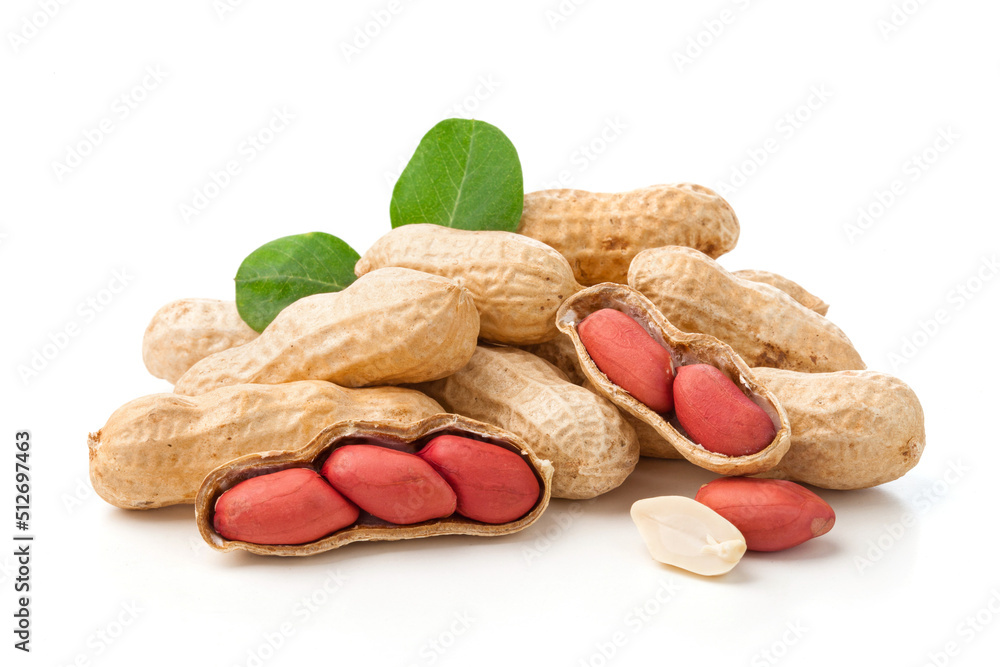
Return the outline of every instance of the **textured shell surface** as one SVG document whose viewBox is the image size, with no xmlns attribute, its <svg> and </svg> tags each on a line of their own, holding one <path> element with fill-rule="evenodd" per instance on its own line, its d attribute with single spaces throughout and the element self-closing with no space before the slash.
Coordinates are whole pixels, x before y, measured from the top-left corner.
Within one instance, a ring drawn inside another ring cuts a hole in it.
<svg viewBox="0 0 1000 667">
<path fill-rule="evenodd" d="M 449 377 L 416 386 L 453 412 L 496 425 L 522 437 L 538 455 L 550 460 L 555 468 L 552 496 L 559 498 L 591 498 L 611 490 L 620 485 L 636 466 L 640 453 L 635 431 L 625 421 L 615 406 L 604 398 L 568 381 L 563 373 L 546 361 L 521 349 L 480 346 L 467 366 Z"/>
<path fill-rule="evenodd" d="M 684 331 L 709 334 L 728 344 L 751 366 L 764 366 L 809 372 L 821 372 L 865 369 L 865 364 L 847 336 L 829 320 L 804 306 L 773 286 L 736 277 L 706 255 L 690 248 L 671 246 L 643 251 L 636 256 L 629 271 L 628 284 L 649 299 L 674 326 Z"/>
<path fill-rule="evenodd" d="M 247 343 L 256 338 L 258 333 L 245 324 L 238 312 L 235 302 L 211 299 L 188 298 L 174 301 L 165 305 L 155 313 L 144 333 L 142 344 L 142 357 L 147 370 L 153 375 L 173 383 L 195 363 L 212 354 Z"/>
<path fill-rule="evenodd" d="M 918 463 L 926 443 L 923 411 L 918 398 L 911 388 L 898 378 L 877 371 L 845 371 L 814 374 L 767 368 L 754 368 L 755 376 L 779 398 L 787 413 L 792 427 L 792 444 L 779 465 L 765 475 L 800 482 L 828 489 L 854 489 L 872 487 L 899 478 Z"/>
<path fill-rule="evenodd" d="M 734 271 L 733 275 L 746 280 L 770 285 L 787 294 L 807 308 L 825 316 L 830 306 L 819 297 L 813 294 L 797 283 L 779 274 L 762 270 L 745 269 Z"/>
<path fill-rule="evenodd" d="M 551 247 L 519 234 L 499 231 L 470 231 L 429 224 L 412 224 L 398 227 L 377 240 L 358 262 L 355 271 L 360 277 L 383 267 L 398 266 L 443 276 L 455 280 L 471 292 L 480 314 L 480 337 L 491 342 L 515 345 L 544 342 L 559 335 L 554 323 L 554 314 L 563 300 L 580 289 L 565 258 Z"/>
<path fill-rule="evenodd" d="M 339 422 L 326 428 L 304 447 L 294 451 L 276 451 L 245 456 L 220 466 L 208 474 L 201 486 L 195 503 L 196 521 L 203 539 L 213 548 L 220 551 L 243 550 L 262 555 L 293 556 L 309 556 L 360 541 L 394 541 L 444 535 L 494 536 L 514 533 L 534 523 L 544 511 L 550 499 L 553 470 L 552 464 L 536 455 L 522 439 L 493 425 L 451 414 L 439 414 L 408 425 L 386 424 L 352 420 Z M 445 434 L 459 435 L 485 441 L 505 448 L 520 455 L 529 465 L 539 481 L 540 494 L 537 502 L 529 512 L 515 521 L 499 524 L 486 524 L 454 514 L 448 517 L 410 525 L 394 525 L 363 514 L 357 523 L 314 542 L 296 545 L 263 545 L 225 539 L 213 528 L 213 514 L 216 502 L 226 490 L 249 478 L 294 467 L 310 467 L 317 469 L 334 449 L 361 441 L 370 442 L 413 453 L 436 436 Z"/>
<path fill-rule="evenodd" d="M 274 385 L 241 385 L 225 387 L 192 398 L 168 393 L 146 396 L 129 402 L 113 413 L 103 428 L 89 437 L 91 482 L 96 492 L 107 502 L 125 509 L 146 509 L 193 502 L 205 474 L 221 464 L 250 453 L 302 447 L 329 424 L 343 419 L 365 419 L 409 423 L 445 411 L 437 402 L 419 392 L 398 387 L 344 388 L 322 381 L 303 381 Z"/>
<path fill-rule="evenodd" d="M 557 337 L 544 343 L 530 345 L 518 346 L 522 349 L 551 363 L 566 375 L 567 379 L 574 384 L 583 385 L 585 378 L 580 368 L 576 353 L 576 350 L 570 337 L 560 333 Z"/>
<path fill-rule="evenodd" d="M 318 294 L 302 298 L 284 309 L 257 339 L 239 347 L 226 350 L 202 359 L 178 380 L 174 392 L 193 396 L 222 386 L 251 383 L 274 384 L 299 380 L 325 380 L 349 387 L 417 382 L 440 378 L 462 367 L 474 353 L 479 329 L 479 317 L 470 292 L 448 278 L 403 268 L 390 267 L 368 273 L 341 292 Z"/>
<path fill-rule="evenodd" d="M 740 475 L 759 473 L 775 467 L 788 450 L 790 443 L 790 429 L 787 415 L 775 395 L 757 380 L 747 365 L 732 348 L 712 336 L 682 332 L 663 316 L 647 298 L 627 286 L 613 283 L 605 283 L 584 289 L 564 303 L 557 316 L 558 326 L 574 343 L 582 371 L 591 385 L 621 409 L 651 427 L 668 443 L 669 447 L 659 446 L 644 433 L 647 444 L 645 448 L 649 455 L 672 459 L 674 452 L 698 466 L 721 474 Z M 769 445 L 757 453 L 744 456 L 730 456 L 706 450 L 688 437 L 672 412 L 666 415 L 658 414 L 611 381 L 597 366 L 588 353 L 578 334 L 577 327 L 589 314 L 609 307 L 624 313 L 633 319 L 661 345 L 669 351 L 675 368 L 690 364 L 709 364 L 721 370 L 755 403 L 767 413 L 775 427 L 776 435 Z"/>
<path fill-rule="evenodd" d="M 688 183 L 653 186 L 620 193 L 598 193 L 568 189 L 545 190 L 526 194 L 518 233 L 537 239 L 561 252 L 569 261 L 577 281 L 584 285 L 611 282 L 625 283 L 630 262 L 637 253 L 645 249 L 669 245 L 682 245 L 696 248 L 714 258 L 734 248 L 739 235 L 739 222 L 731 206 L 718 194 L 706 187 Z"/>
</svg>

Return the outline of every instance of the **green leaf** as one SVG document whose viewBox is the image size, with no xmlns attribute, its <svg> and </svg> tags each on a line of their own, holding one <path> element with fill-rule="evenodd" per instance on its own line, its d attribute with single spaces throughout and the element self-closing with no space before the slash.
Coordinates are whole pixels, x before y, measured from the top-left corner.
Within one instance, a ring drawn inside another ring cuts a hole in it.
<svg viewBox="0 0 1000 667">
<path fill-rule="evenodd" d="M 425 135 L 394 187 L 390 209 L 392 228 L 415 223 L 429 223 L 470 230 L 496 230 L 513 231 L 518 227 L 523 205 L 523 175 L 517 152 L 510 140 L 496 127 L 482 121 L 449 118 L 437 124 Z"/>
<path fill-rule="evenodd" d="M 340 238 L 321 232 L 312 232 L 279 238 L 256 249 L 243 261 L 236 275 L 236 302 L 239 314 L 250 327 L 260 332 L 274 319 L 281 310 L 298 299 L 312 294 L 339 291 L 355 281 L 354 267 L 360 255 Z"/>
</svg>

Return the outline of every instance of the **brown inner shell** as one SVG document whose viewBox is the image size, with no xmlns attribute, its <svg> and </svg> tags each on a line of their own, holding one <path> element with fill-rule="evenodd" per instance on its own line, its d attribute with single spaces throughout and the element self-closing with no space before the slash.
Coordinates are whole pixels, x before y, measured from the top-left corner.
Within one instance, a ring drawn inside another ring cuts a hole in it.
<svg viewBox="0 0 1000 667">
<path fill-rule="evenodd" d="M 790 429 L 787 416 L 774 395 L 755 379 L 746 363 L 725 343 L 709 335 L 682 332 L 671 324 L 645 296 L 627 286 L 614 283 L 603 283 L 586 289 L 566 300 L 557 314 L 557 327 L 572 338 L 584 375 L 601 393 L 621 408 L 651 426 L 685 458 L 698 466 L 726 475 L 746 475 L 762 472 L 776 466 L 790 446 Z M 776 436 L 769 446 L 754 454 L 738 457 L 710 452 L 690 439 L 672 413 L 665 418 L 638 401 L 627 392 L 613 383 L 598 368 L 587 352 L 577 332 L 578 324 L 591 313 L 606 308 L 621 311 L 633 319 L 670 353 L 674 367 L 693 364 L 709 364 L 723 371 L 744 393 L 767 413 L 776 429 Z"/>
<path fill-rule="evenodd" d="M 225 551 L 240 549 L 264 555 L 298 556 L 315 554 L 356 541 L 397 540 L 446 534 L 497 535 L 515 532 L 536 521 L 549 502 L 553 469 L 549 461 L 541 460 L 516 436 L 491 425 L 455 415 L 440 414 L 407 426 L 397 426 L 361 421 L 345 421 L 327 427 L 302 449 L 248 455 L 219 467 L 205 478 L 196 501 L 196 519 L 203 538 L 215 549 Z M 318 471 L 329 456 L 339 447 L 362 444 L 374 445 L 415 454 L 432 439 L 442 435 L 457 435 L 502 447 L 519 455 L 529 466 L 539 482 L 540 495 L 532 509 L 516 521 L 500 524 L 487 524 L 455 514 L 445 518 L 408 525 L 392 524 L 362 511 L 358 521 L 317 541 L 295 545 L 265 545 L 225 539 L 214 530 L 215 503 L 225 491 L 248 479 L 292 468 L 310 468 Z"/>
</svg>

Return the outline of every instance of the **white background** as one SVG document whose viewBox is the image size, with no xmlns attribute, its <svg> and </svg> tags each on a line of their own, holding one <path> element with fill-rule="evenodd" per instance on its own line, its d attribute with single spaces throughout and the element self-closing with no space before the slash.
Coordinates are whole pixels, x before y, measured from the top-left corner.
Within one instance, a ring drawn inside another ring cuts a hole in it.
<svg viewBox="0 0 1000 667">
<path fill-rule="evenodd" d="M 264 664 L 842 665 L 988 665 L 1000 650 L 1000 575 L 997 570 L 996 344 L 998 319 L 996 184 L 1000 5 L 985 1 L 707 2 L 350 2 L 241 2 L 226 12 L 210 0 L 153 4 L 106 0 L 66 3 L 6 0 L 0 56 L 0 261 L 4 308 L 2 537 L 12 545 L 14 431 L 31 429 L 33 479 L 32 654 L 13 650 L 13 546 L 0 549 L 2 663 L 35 665 Z M 871 368 L 898 374 L 918 392 L 926 412 L 928 445 L 921 463 L 906 477 L 871 491 L 820 492 L 839 515 L 831 534 L 785 553 L 748 555 L 727 577 L 706 580 L 652 562 L 627 514 L 634 499 L 663 494 L 690 494 L 713 476 L 680 462 L 644 461 L 623 487 L 587 504 L 558 500 L 530 530 L 500 539 L 447 538 L 355 545 L 303 560 L 211 552 L 200 543 L 190 506 L 133 514 L 104 504 L 88 487 L 86 436 L 127 400 L 171 388 L 146 373 L 140 358 L 141 333 L 158 306 L 180 297 L 232 298 L 234 272 L 249 251 L 278 236 L 316 230 L 337 234 L 361 252 L 388 229 L 391 185 L 424 132 L 444 117 L 477 117 L 501 127 L 519 150 L 528 191 L 555 184 L 612 192 L 664 182 L 691 181 L 722 190 L 740 215 L 741 238 L 725 267 L 772 269 L 799 281 L 833 305 L 828 315 L 850 335 Z M 231 159 L 241 171 L 190 220 L 180 213 Z M 244 143 L 267 127 L 276 110 L 295 116 L 251 161 Z M 77 150 L 88 154 L 68 172 L 56 166 Z M 858 226 L 859 208 L 873 213 Z"/>
</svg>

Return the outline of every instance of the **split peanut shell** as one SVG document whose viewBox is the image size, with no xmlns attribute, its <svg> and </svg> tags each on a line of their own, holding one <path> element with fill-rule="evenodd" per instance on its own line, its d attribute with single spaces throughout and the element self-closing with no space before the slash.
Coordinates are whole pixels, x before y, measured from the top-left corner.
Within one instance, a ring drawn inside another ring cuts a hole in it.
<svg viewBox="0 0 1000 667">
<path fill-rule="evenodd" d="M 673 325 L 684 331 L 704 333 L 716 337 L 730 346 L 751 366 L 763 366 L 809 372 L 822 372 L 865 369 L 865 364 L 846 334 L 828 319 L 803 305 L 777 287 L 741 278 L 731 273 L 705 254 L 691 248 L 676 246 L 667 246 L 643 251 L 635 256 L 629 268 L 628 284 L 649 299 Z"/>
<path fill-rule="evenodd" d="M 298 450 L 276 451 L 247 455 L 216 468 L 204 480 L 196 501 L 196 521 L 202 537 L 214 549 L 221 551 L 241 550 L 263 555 L 292 556 L 308 556 L 360 541 L 391 541 L 445 535 L 493 536 L 514 533 L 535 522 L 547 506 L 550 498 L 553 469 L 550 461 L 539 459 L 519 437 L 492 425 L 456 415 L 441 414 L 407 425 L 395 425 L 353 420 L 343 421 L 327 427 L 306 446 Z M 498 445 L 521 456 L 538 478 L 540 491 L 538 500 L 532 509 L 516 521 L 500 524 L 486 524 L 454 514 L 448 517 L 410 525 L 389 524 L 363 512 L 355 524 L 312 542 L 295 545 L 265 545 L 225 539 L 213 527 L 215 504 L 224 492 L 247 479 L 291 468 L 310 468 L 317 471 L 333 451 L 343 445 L 374 444 L 413 453 L 439 435 L 458 435 Z"/>
<path fill-rule="evenodd" d="M 573 340 L 583 373 L 599 392 L 623 410 L 654 428 L 681 456 L 698 466 L 724 475 L 745 475 L 763 472 L 777 465 L 790 446 L 790 429 L 787 415 L 773 393 L 756 379 L 745 362 L 726 344 L 709 335 L 682 332 L 672 325 L 647 298 L 629 287 L 613 283 L 603 283 L 583 290 L 566 301 L 557 314 L 557 326 Z M 669 351 L 675 367 L 692 364 L 709 364 L 721 370 L 755 403 L 767 413 L 775 427 L 776 435 L 770 444 L 759 452 L 744 456 L 729 456 L 709 451 L 690 439 L 672 413 L 664 416 L 655 412 L 609 380 L 589 355 L 578 334 L 577 327 L 582 320 L 592 313 L 606 308 L 618 310 L 633 318 L 649 334 Z"/>
<path fill-rule="evenodd" d="M 224 387 L 193 397 L 165 393 L 136 398 L 115 411 L 102 428 L 88 437 L 91 482 L 95 491 L 108 503 L 124 509 L 150 509 L 183 503 L 193 504 L 204 476 L 219 465 L 247 454 L 305 446 L 329 424 L 349 419 L 410 423 L 445 411 L 437 402 L 418 391 L 397 387 L 344 388 L 325 381 L 301 381 L 274 385 L 249 384 Z"/>
</svg>

